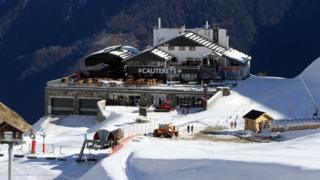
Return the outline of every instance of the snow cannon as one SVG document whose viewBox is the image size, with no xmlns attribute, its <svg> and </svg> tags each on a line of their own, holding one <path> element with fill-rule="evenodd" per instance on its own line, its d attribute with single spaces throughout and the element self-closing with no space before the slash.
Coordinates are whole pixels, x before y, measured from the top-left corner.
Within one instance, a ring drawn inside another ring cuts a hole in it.
<svg viewBox="0 0 320 180">
<path fill-rule="evenodd" d="M 79 156 L 76 161 L 79 163 L 84 162 L 83 156 L 85 148 L 90 149 L 98 150 L 99 149 L 105 149 L 112 148 L 116 145 L 117 145 L 120 140 L 124 138 L 124 133 L 122 129 L 115 127 L 111 126 L 106 128 L 98 130 L 99 131 L 95 132 L 93 139 L 87 139 L 85 136 L 85 139 L 82 145 L 82 147 L 80 151 Z M 92 158 L 87 158 L 88 161 L 98 161 L 96 160 L 98 159 L 90 157 Z"/>
<path fill-rule="evenodd" d="M 167 124 L 159 124 L 159 128 L 155 129 L 153 133 L 154 138 L 155 137 L 158 137 L 171 138 L 175 136 L 176 137 L 178 137 L 178 128 L 171 123 Z"/>
<path fill-rule="evenodd" d="M 108 127 L 110 128 L 101 129 L 97 131 L 94 135 L 93 139 L 96 144 L 99 148 L 100 149 L 106 149 L 112 147 L 118 143 L 120 139 L 124 138 L 124 133 L 122 129 L 115 127 Z"/>
</svg>

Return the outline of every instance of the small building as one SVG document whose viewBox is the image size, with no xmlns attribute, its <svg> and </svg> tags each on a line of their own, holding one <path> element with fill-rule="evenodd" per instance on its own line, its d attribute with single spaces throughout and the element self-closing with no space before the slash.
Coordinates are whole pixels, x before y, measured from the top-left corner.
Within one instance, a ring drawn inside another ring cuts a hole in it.
<svg viewBox="0 0 320 180">
<path fill-rule="evenodd" d="M 8 107 L 2 103 L 0 101 L 0 143 L 20 143 L 22 140 L 22 134 L 30 130 L 31 129 L 31 125 L 26 122 L 22 117 Z"/>
<path fill-rule="evenodd" d="M 262 129 L 269 128 L 270 128 L 273 120 L 274 119 L 265 112 L 260 111 L 256 110 L 251 110 L 246 114 L 242 117 L 245 119 L 245 130 L 250 130 L 255 132 L 260 133 Z"/>
</svg>

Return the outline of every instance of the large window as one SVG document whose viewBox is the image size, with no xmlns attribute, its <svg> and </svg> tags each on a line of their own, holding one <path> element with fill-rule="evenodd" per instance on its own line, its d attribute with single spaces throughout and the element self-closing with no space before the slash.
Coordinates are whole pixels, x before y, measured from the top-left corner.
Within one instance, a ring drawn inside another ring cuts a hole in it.
<svg viewBox="0 0 320 180">
<path fill-rule="evenodd" d="M 179 46 L 179 51 L 185 51 L 185 46 Z"/>
<path fill-rule="evenodd" d="M 175 47 L 173 46 L 168 46 L 168 50 L 173 51 L 175 50 Z"/>
<path fill-rule="evenodd" d="M 191 51 L 195 51 L 196 49 L 196 47 L 194 46 L 190 46 L 189 49 Z"/>
<path fill-rule="evenodd" d="M 198 59 L 193 59 L 191 60 L 187 58 L 187 60 L 186 64 L 192 66 L 196 66 L 200 64 L 201 64 L 201 60 L 197 58 Z"/>
</svg>

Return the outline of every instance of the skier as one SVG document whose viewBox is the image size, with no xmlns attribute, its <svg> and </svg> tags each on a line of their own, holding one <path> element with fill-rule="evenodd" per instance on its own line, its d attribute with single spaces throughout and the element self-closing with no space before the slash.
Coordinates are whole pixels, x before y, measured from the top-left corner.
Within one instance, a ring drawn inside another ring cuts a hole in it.
<svg viewBox="0 0 320 180">
<path fill-rule="evenodd" d="M 188 134 L 190 131 L 190 126 L 188 124 L 187 129 Z"/>
<path fill-rule="evenodd" d="M 191 132 L 193 135 L 193 131 L 194 127 L 192 124 L 191 128 Z"/>
<path fill-rule="evenodd" d="M 238 127 L 237 126 L 237 122 L 235 120 L 234 122 L 233 125 L 234 123 L 234 128 Z"/>
</svg>

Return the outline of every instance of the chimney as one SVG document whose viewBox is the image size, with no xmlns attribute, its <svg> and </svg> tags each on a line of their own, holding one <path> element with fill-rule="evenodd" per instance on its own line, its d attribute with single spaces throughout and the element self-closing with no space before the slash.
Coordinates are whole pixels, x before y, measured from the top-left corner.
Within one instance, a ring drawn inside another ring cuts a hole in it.
<svg viewBox="0 0 320 180">
<path fill-rule="evenodd" d="M 181 27 L 182 32 L 185 32 L 186 28 L 185 24 L 184 26 L 183 24 Z"/>
<path fill-rule="evenodd" d="M 159 16 L 158 21 L 158 29 L 161 29 L 161 18 Z"/>
</svg>

